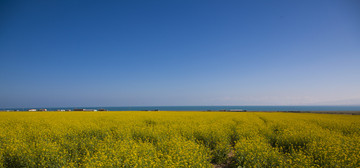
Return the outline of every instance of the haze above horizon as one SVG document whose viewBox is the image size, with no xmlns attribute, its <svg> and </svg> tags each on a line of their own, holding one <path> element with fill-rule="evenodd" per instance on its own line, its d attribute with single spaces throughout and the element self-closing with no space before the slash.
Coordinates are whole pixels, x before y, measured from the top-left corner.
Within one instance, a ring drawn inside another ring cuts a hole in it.
<svg viewBox="0 0 360 168">
<path fill-rule="evenodd" d="M 223 105 L 360 105 L 360 0 L 304 1 L 264 1 L 163 1 L 44 1 L 9 1 L 0 1 L 0 108 L 43 107 L 132 106 Z"/>
</svg>

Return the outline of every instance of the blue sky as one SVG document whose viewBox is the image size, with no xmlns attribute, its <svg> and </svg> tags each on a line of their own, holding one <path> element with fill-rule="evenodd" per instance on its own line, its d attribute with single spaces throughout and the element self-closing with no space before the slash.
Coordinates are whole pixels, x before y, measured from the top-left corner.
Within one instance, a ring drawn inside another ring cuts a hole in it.
<svg viewBox="0 0 360 168">
<path fill-rule="evenodd" d="M 103 106 L 191 105 L 360 105 L 360 2 L 356 0 L 341 0 L 327 1 L 323 0 L 269 1 L 189 1 L 185 0 L 165 1 L 78 1 L 74 0 L 56 1 L 9 1 L 0 1 L 0 108 L 20 107 Z"/>
</svg>

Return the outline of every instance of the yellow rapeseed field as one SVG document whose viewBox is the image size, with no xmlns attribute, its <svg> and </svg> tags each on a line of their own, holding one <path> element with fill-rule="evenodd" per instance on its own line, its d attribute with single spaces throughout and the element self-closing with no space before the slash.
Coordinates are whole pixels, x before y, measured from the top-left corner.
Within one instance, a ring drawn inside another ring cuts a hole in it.
<svg viewBox="0 0 360 168">
<path fill-rule="evenodd" d="M 0 167 L 141 167 L 145 168 L 172 167 L 219 167 L 223 166 L 234 167 L 360 167 L 360 116 L 351 115 L 254 112 L 0 112 Z"/>
</svg>

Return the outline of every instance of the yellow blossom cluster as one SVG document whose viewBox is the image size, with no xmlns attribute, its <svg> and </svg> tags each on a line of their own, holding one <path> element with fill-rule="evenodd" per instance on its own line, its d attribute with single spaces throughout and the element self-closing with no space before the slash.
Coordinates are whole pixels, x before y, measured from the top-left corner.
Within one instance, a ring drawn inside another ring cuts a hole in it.
<svg viewBox="0 0 360 168">
<path fill-rule="evenodd" d="M 199 167 L 213 167 L 217 165 L 231 167 L 360 167 L 360 116 L 352 115 L 317 114 L 267 112 L 150 112 L 131 111 L 127 112 L 0 112 L 0 167 L 124 167 L 128 168 L 137 167 L 147 168 L 170 167 Z"/>
</svg>

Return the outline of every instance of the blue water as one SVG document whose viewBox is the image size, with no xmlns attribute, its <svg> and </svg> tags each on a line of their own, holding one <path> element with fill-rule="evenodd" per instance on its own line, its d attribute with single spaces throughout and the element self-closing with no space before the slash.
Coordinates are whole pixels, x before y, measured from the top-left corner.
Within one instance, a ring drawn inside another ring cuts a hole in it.
<svg viewBox="0 0 360 168">
<path fill-rule="evenodd" d="M 129 107 L 70 107 L 72 108 L 66 107 L 48 108 L 47 107 L 48 111 L 55 111 L 59 109 L 69 109 L 71 110 L 75 108 L 94 109 L 105 109 L 109 111 L 137 111 L 148 110 L 171 111 L 202 111 L 213 110 L 211 111 L 223 110 L 240 109 L 250 111 L 360 111 L 360 106 L 131 106 Z M 12 108 L 10 109 L 0 109 L 3 110 L 18 110 L 25 111 L 30 108 Z M 39 109 L 38 107 L 34 109 Z"/>
</svg>

